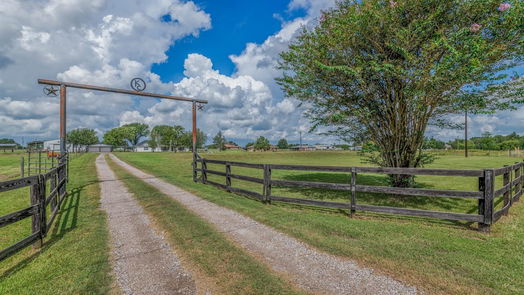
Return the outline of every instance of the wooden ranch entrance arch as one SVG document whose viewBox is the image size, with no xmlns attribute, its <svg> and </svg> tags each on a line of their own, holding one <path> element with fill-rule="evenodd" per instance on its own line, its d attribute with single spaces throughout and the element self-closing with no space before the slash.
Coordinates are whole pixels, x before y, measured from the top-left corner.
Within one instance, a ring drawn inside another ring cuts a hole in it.
<svg viewBox="0 0 524 295">
<path fill-rule="evenodd" d="M 201 100 L 178 96 L 158 94 L 153 93 L 113 88 L 91 85 L 52 80 L 38 79 L 38 83 L 41 84 L 60 87 L 60 151 L 61 155 L 65 155 L 67 153 L 66 148 L 66 140 L 67 134 L 66 123 L 67 113 L 66 115 L 67 93 L 67 88 L 73 88 L 90 90 L 123 94 L 173 100 L 191 102 L 192 104 L 192 142 L 193 162 L 194 164 L 197 156 L 196 140 L 197 138 L 197 118 L 196 114 L 197 110 L 197 104 L 207 104 L 208 100 Z"/>
</svg>

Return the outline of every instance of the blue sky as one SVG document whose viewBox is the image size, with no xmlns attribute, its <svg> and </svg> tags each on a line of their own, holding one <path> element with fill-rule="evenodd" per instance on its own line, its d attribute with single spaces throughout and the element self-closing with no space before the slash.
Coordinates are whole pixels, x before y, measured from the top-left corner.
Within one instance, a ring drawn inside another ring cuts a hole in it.
<svg viewBox="0 0 524 295">
<path fill-rule="evenodd" d="M 214 68 L 226 75 L 232 75 L 236 68 L 228 56 L 232 54 L 240 54 L 248 42 L 257 43 L 262 43 L 271 35 L 279 31 L 282 25 L 282 21 L 289 21 L 297 17 L 302 17 L 306 15 L 305 9 L 289 10 L 287 1 L 252 1 L 224 0 L 218 1 L 202 0 L 194 2 L 200 7 L 211 15 L 212 23 L 212 29 L 200 32 L 199 37 L 189 36 L 175 42 L 166 53 L 169 57 L 167 61 L 152 66 L 152 72 L 159 74 L 163 82 L 176 81 L 183 79 L 184 61 L 188 54 L 197 52 L 213 60 Z"/>
</svg>

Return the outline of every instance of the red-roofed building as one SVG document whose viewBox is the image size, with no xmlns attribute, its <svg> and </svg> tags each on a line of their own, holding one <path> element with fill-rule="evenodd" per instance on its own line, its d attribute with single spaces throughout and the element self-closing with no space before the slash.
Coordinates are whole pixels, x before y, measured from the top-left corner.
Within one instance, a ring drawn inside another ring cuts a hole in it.
<svg viewBox="0 0 524 295">
<path fill-rule="evenodd" d="M 243 149 L 235 144 L 224 144 L 224 149 L 229 150 L 238 150 Z"/>
</svg>

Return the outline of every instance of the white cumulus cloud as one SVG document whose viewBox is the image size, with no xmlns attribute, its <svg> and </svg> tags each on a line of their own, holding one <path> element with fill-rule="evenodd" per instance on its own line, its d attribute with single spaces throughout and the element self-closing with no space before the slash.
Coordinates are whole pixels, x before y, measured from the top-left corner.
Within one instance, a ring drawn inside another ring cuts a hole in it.
<svg viewBox="0 0 524 295">
<path fill-rule="evenodd" d="M 37 138 L 52 138 L 58 136 L 58 98 L 43 96 L 42 86 L 35 83 L 38 78 L 55 79 L 123 88 L 127 88 L 132 77 L 144 77 L 148 83 L 148 90 L 163 92 L 172 89 L 172 83 L 162 83 L 159 76 L 150 72 L 151 64 L 164 61 L 167 57 L 165 53 L 174 42 L 188 35 L 197 36 L 201 30 L 211 29 L 211 16 L 191 1 L 173 0 L 127 1 L 94 0 L 1 0 L 0 5 L 0 132 L 1 137 L 26 136 Z M 119 95 L 95 93 L 70 89 L 68 93 L 68 128 L 85 127 L 105 130 L 119 124 L 120 114 L 138 109 L 148 109 L 156 100 L 145 101 Z M 172 19 L 166 22 L 165 15 Z"/>
</svg>

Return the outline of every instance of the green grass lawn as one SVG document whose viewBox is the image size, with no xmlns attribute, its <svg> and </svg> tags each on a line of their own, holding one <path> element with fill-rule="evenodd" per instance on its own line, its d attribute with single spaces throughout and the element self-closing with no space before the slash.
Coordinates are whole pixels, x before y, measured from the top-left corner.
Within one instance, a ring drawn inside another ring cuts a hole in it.
<svg viewBox="0 0 524 295">
<path fill-rule="evenodd" d="M 70 181 L 68 185 L 69 195 L 65 200 L 59 213 L 45 240 L 43 249 L 35 250 L 29 247 L 0 263 L 0 294 L 102 294 L 112 291 L 112 282 L 108 257 L 108 234 L 106 228 L 105 214 L 99 209 L 99 187 L 94 162 L 96 154 L 87 154 L 72 160 L 70 168 Z M 29 204 L 29 196 L 27 191 L 18 190 L 0 194 L 0 215 L 24 208 Z M 4 227 L 0 229 L 0 247 L 4 247 L 23 238 L 30 233 L 30 218 L 17 223 Z M 6 161 L 1 154 L 0 161 Z"/>
<path fill-rule="evenodd" d="M 2 216 L 12 212 L 26 208 L 30 206 L 29 187 L 0 193 L 0 216 Z M 31 219 L 26 219 L 10 225 L 6 228 L 0 230 L 0 248 L 2 249 L 15 243 L 27 235 L 31 234 Z M 22 153 L 0 152 L 0 182 L 21 177 L 20 176 L 20 159 L 23 155 Z M 11 234 L 3 234 L 8 231 Z"/>
<path fill-rule="evenodd" d="M 213 294 L 303 294 L 272 272 L 264 265 L 246 254 L 241 248 L 230 241 L 221 233 L 216 230 L 209 224 L 166 195 L 127 172 L 114 163 L 107 157 L 111 168 L 124 183 L 161 230 L 166 233 L 172 245 L 176 246 L 177 253 L 184 262 L 184 267 L 189 267 L 197 281 L 197 285 L 202 292 L 209 288 Z"/>
<path fill-rule="evenodd" d="M 118 153 L 117 156 L 141 169 L 145 170 L 217 204 L 234 210 L 304 241 L 326 252 L 353 259 L 363 265 L 424 289 L 429 293 L 440 294 L 522 294 L 524 287 L 524 257 L 521 253 L 524 248 L 524 207 L 521 202 L 513 207 L 509 216 L 501 219 L 488 234 L 476 232 L 472 224 L 390 215 L 358 213 L 352 219 L 338 211 L 319 208 L 276 203 L 268 205 L 240 196 L 228 193 L 214 187 L 193 182 L 191 171 L 191 153 Z M 352 152 L 299 152 L 255 153 L 232 152 L 201 155 L 207 158 L 257 163 L 362 166 L 361 159 Z M 359 194 L 356 200 L 376 204 L 393 204 L 416 208 L 449 210 L 460 212 L 476 209 L 475 204 L 460 200 L 426 200 L 412 197 L 392 198 Z M 497 168 L 520 160 L 503 156 L 487 156 L 477 155 L 466 159 L 459 154 L 442 155 L 431 167 L 466 169 Z M 477 190 L 477 180 L 473 178 L 422 176 L 417 178 L 418 185 L 424 187 L 464 190 Z M 347 175 L 289 171 L 274 171 L 273 175 L 278 179 L 347 181 Z M 347 201 L 347 195 L 329 191 L 299 191 L 282 187 L 281 195 Z M 382 184 L 386 180 L 381 175 L 361 175 L 357 183 L 370 184 Z M 252 169 L 232 167 L 234 173 L 261 176 L 261 172 Z M 262 186 L 237 181 L 233 179 L 234 186 L 249 187 L 255 191 Z M 221 167 L 209 165 L 209 170 Z M 225 182 L 221 176 L 216 181 Z"/>
<path fill-rule="evenodd" d="M 15 178 L 20 177 L 20 166 L 21 158 L 25 154 L 17 152 L 13 153 L 8 153 L 0 152 L 0 182 L 6 180 Z"/>
</svg>

